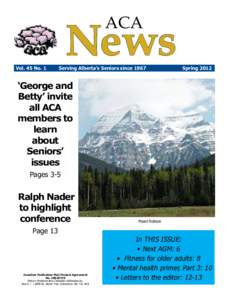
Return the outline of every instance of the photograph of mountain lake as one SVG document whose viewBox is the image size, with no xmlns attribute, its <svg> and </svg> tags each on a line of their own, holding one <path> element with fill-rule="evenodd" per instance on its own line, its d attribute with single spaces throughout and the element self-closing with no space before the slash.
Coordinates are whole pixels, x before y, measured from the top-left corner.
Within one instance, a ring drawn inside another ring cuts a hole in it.
<svg viewBox="0 0 229 300">
<path fill-rule="evenodd" d="M 84 217 L 215 217 L 215 79 L 80 79 L 79 84 L 79 216 Z"/>
</svg>

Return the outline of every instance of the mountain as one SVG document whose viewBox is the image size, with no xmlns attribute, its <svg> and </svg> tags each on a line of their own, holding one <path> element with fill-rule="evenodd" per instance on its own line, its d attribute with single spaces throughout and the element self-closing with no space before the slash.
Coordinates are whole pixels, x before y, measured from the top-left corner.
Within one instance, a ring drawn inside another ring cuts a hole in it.
<svg viewBox="0 0 229 300">
<path fill-rule="evenodd" d="M 204 164 L 208 166 L 215 166 L 215 154 L 213 154 L 209 156 L 204 158 L 200 161 L 198 161 L 199 165 L 204 165 Z"/>
<path fill-rule="evenodd" d="M 80 153 L 79 154 L 79 169 L 81 173 L 86 167 L 91 167 L 92 169 L 96 169 L 100 172 L 104 172 L 105 170 L 113 172 L 115 172 L 117 171 L 121 173 L 124 172 L 124 169 L 119 168 L 114 165 L 109 164 L 99 159 L 97 159 L 86 154 Z"/>
<path fill-rule="evenodd" d="M 191 164 L 208 156 L 214 153 L 214 147 L 215 131 L 214 124 L 204 121 L 200 114 L 193 114 L 177 116 L 171 116 L 163 118 L 159 118 L 141 110 L 137 104 L 132 106 L 127 106 L 109 113 L 100 117 L 96 123 L 86 135 L 80 140 L 79 145 L 80 152 L 84 153 L 125 169 L 138 168 L 148 169 L 152 163 L 156 168 L 171 166 L 179 166 Z"/>
</svg>

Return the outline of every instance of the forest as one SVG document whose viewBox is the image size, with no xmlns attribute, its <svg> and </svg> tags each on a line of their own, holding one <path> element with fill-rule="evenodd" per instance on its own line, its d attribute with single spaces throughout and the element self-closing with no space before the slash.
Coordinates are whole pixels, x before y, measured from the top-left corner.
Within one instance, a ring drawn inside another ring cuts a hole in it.
<svg viewBox="0 0 229 300">
<path fill-rule="evenodd" d="M 116 171 L 108 170 L 99 170 L 90 166 L 86 166 L 79 172 L 79 210 L 83 211 L 88 210 L 117 209 L 140 208 L 163 207 L 188 206 L 206 206 L 215 204 L 215 162 L 212 157 L 201 161 L 196 161 L 193 165 L 176 168 L 169 167 L 164 169 L 157 170 L 151 165 L 149 170 L 141 170 L 135 169 L 121 172 L 117 169 Z"/>
</svg>

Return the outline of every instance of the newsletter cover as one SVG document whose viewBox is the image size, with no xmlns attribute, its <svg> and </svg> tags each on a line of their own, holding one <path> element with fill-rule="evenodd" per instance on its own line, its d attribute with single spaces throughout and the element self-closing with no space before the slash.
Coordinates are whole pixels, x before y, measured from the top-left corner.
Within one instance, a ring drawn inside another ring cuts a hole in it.
<svg viewBox="0 0 229 300">
<path fill-rule="evenodd" d="M 1 164 L 2 168 L 1 217 L 1 299 L 107 299 L 128 298 L 192 299 L 197 298 L 228 299 L 228 257 L 227 174 L 228 161 L 227 144 L 228 121 L 227 110 L 227 66 L 226 9 L 223 1 L 114 1 L 67 1 L 61 2 L 23 0 L 1 4 Z"/>
</svg>

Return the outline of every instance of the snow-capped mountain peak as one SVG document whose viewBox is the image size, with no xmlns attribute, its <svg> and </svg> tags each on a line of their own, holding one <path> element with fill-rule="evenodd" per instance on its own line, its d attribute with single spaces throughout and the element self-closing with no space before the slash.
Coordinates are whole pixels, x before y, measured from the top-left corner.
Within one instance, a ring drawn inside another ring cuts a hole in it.
<svg viewBox="0 0 229 300">
<path fill-rule="evenodd" d="M 135 104 L 133 105 L 128 105 L 110 112 L 106 113 L 106 114 L 101 116 L 96 123 L 91 129 L 90 133 L 98 133 L 103 134 L 110 131 L 113 127 L 119 124 L 123 124 L 136 123 L 142 123 L 145 121 L 153 121 L 153 117 L 143 112 L 139 106 L 139 105 Z"/>
<path fill-rule="evenodd" d="M 157 118 L 148 113 L 143 111 L 138 105 L 129 105 L 105 114 L 101 116 L 91 130 L 80 142 L 80 152 L 88 154 L 105 161 L 126 169 L 135 168 L 149 168 L 149 165 L 153 163 L 155 167 L 178 166 L 195 162 L 195 161 L 209 155 L 214 152 L 214 135 L 215 133 L 214 124 L 207 123 L 200 114 L 190 114 L 175 116 L 171 116 L 164 118 Z"/>
<path fill-rule="evenodd" d="M 116 125 L 123 117 L 126 113 L 132 109 L 134 110 L 138 109 L 138 106 L 134 105 L 135 106 L 126 106 L 119 109 L 117 109 L 114 111 L 109 112 L 104 115 L 101 116 L 96 123 L 91 129 L 91 132 L 103 133 L 107 132 L 112 129 L 112 127 Z"/>
<path fill-rule="evenodd" d="M 168 126 L 180 128 L 186 128 L 191 125 L 192 126 L 195 124 L 197 124 L 203 121 L 203 118 L 201 114 L 195 113 L 197 114 L 188 114 L 177 116 L 169 116 L 164 119 Z"/>
</svg>

